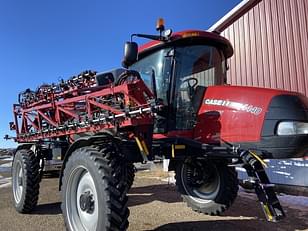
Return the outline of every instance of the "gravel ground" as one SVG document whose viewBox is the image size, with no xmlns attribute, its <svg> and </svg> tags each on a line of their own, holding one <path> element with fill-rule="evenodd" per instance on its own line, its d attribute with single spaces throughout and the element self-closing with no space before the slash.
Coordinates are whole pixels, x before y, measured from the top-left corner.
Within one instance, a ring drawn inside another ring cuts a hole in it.
<svg viewBox="0 0 308 231">
<path fill-rule="evenodd" d="M 211 216 L 195 213 L 183 203 L 180 197 L 177 193 L 174 185 L 164 182 L 160 179 L 167 177 L 164 173 L 156 171 L 142 171 L 137 174 L 133 187 L 129 193 L 130 225 L 128 229 L 132 231 L 145 230 L 155 230 L 166 231 L 181 230 L 185 231 L 204 230 L 222 230 L 226 231 L 233 230 L 303 230 L 308 230 L 308 210 L 304 209 L 288 207 L 288 204 L 284 205 L 287 216 L 284 220 L 278 223 L 267 223 L 254 195 L 241 192 L 233 206 L 222 216 Z M 44 178 L 41 185 L 41 191 L 39 204 L 35 211 L 30 215 L 18 214 L 13 208 L 11 204 L 11 190 L 10 186 L 0 188 L 0 230 L 29 230 L 33 231 L 40 230 L 65 230 L 60 207 L 60 194 L 58 191 L 58 178 Z M 0 172 L 2 178 L 10 177 L 9 172 Z"/>
</svg>

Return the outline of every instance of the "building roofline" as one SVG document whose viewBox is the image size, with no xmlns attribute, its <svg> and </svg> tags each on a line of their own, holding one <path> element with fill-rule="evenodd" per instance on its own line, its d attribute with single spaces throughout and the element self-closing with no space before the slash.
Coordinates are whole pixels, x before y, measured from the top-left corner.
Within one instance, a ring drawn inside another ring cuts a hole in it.
<svg viewBox="0 0 308 231">
<path fill-rule="evenodd" d="M 237 5 L 224 16 L 208 29 L 208 31 L 213 32 L 221 33 L 223 31 L 237 20 L 252 8 L 260 2 L 263 0 L 244 0 Z"/>
</svg>

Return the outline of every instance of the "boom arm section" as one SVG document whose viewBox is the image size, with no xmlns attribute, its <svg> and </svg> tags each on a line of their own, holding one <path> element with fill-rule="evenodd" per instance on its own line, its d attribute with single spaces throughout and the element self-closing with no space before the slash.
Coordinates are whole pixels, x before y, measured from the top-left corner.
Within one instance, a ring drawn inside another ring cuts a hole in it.
<svg viewBox="0 0 308 231">
<path fill-rule="evenodd" d="M 155 101 L 152 93 L 141 79 L 138 73 L 133 71 L 127 71 L 122 73 L 117 82 L 115 81 L 107 85 L 88 87 L 81 89 L 73 89 L 73 95 L 68 92 L 48 92 L 44 101 L 41 96 L 39 102 L 32 102 L 29 104 L 14 104 L 13 111 L 15 120 L 16 142 L 32 142 L 37 140 L 67 136 L 88 132 L 96 133 L 104 129 L 112 129 L 141 126 L 153 126 L 153 120 L 152 113 Z"/>
</svg>

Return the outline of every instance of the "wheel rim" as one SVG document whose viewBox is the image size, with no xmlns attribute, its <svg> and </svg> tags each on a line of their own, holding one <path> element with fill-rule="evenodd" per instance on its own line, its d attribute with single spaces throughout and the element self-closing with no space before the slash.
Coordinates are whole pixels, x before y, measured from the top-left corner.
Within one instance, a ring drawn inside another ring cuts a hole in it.
<svg viewBox="0 0 308 231">
<path fill-rule="evenodd" d="M 217 196 L 219 192 L 220 186 L 220 175 L 215 165 L 213 164 L 207 164 L 208 168 L 202 168 L 202 172 L 203 174 L 207 174 L 209 176 L 207 180 L 203 180 L 202 183 L 197 184 L 193 185 L 188 182 L 191 181 L 191 180 L 194 170 L 195 167 L 191 167 L 189 163 L 185 163 L 182 165 L 181 172 L 181 176 L 182 184 L 188 196 L 199 203 L 208 203 L 214 200 Z M 199 162 L 198 161 L 199 166 L 201 166 L 205 163 Z M 200 169 L 197 170 L 201 171 Z"/>
<path fill-rule="evenodd" d="M 66 211 L 69 223 L 72 230 L 96 230 L 98 219 L 98 199 L 97 192 L 94 181 L 89 171 L 83 166 L 77 166 L 71 173 L 69 177 L 67 186 L 66 195 Z"/>
<path fill-rule="evenodd" d="M 23 172 L 22 163 L 19 161 L 17 161 L 14 169 L 13 176 L 13 193 L 15 202 L 18 204 L 21 200 L 24 188 Z"/>
</svg>

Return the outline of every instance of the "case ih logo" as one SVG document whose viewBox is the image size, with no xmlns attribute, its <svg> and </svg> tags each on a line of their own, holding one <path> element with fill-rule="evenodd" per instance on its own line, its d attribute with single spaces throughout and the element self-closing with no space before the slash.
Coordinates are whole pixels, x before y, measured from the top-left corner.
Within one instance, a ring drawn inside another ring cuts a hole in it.
<svg viewBox="0 0 308 231">
<path fill-rule="evenodd" d="M 243 111 L 254 114 L 254 115 L 258 115 L 262 112 L 262 108 L 254 106 L 254 105 L 240 103 L 238 102 L 234 102 L 226 100 L 216 99 L 205 99 L 205 104 L 210 105 L 214 105 L 221 106 Z"/>
</svg>

